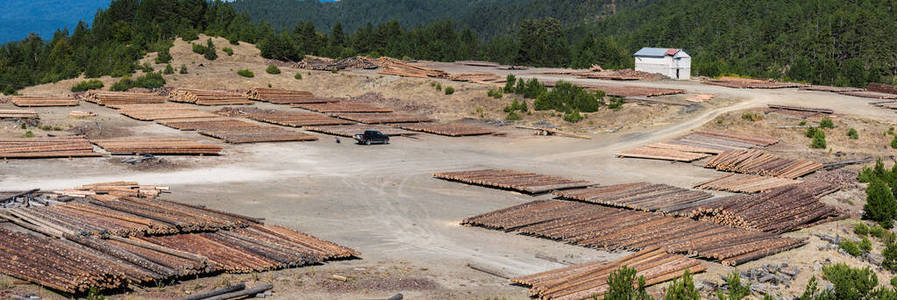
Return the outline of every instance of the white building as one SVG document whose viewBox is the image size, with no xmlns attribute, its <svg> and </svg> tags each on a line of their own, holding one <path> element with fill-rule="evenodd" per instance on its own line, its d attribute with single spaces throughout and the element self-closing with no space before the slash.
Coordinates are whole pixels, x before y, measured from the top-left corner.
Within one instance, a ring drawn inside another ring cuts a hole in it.
<svg viewBox="0 0 897 300">
<path fill-rule="evenodd" d="M 635 70 L 652 73 L 658 73 L 673 79 L 684 80 L 690 79 L 691 65 L 691 58 L 687 53 L 680 49 L 656 48 L 643 48 L 634 54 L 635 64 Z"/>
</svg>

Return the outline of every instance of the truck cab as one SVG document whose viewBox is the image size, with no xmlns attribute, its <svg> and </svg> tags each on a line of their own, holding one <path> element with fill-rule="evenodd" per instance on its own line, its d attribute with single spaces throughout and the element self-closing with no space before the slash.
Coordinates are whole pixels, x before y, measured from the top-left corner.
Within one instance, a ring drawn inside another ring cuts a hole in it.
<svg viewBox="0 0 897 300">
<path fill-rule="evenodd" d="M 374 130 L 367 130 L 361 134 L 356 134 L 354 137 L 358 144 L 366 145 L 377 144 L 389 144 L 389 136 L 386 135 L 378 131 Z"/>
</svg>

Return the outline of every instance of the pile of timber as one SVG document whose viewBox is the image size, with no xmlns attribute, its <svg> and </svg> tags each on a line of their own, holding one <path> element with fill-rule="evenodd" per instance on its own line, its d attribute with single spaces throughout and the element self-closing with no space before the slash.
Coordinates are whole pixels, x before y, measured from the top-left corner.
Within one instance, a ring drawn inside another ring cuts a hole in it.
<svg viewBox="0 0 897 300">
<path fill-rule="evenodd" d="M 665 78 L 665 76 L 655 73 L 644 72 L 631 69 L 619 69 L 621 70 L 616 70 L 592 72 L 579 72 L 572 74 L 579 77 L 592 79 L 613 80 L 629 81 L 636 80 L 657 80 Z"/>
<path fill-rule="evenodd" d="M 623 266 L 636 269 L 636 277 L 645 277 L 645 285 L 650 286 L 680 277 L 687 269 L 692 274 L 703 272 L 708 268 L 698 260 L 679 255 L 669 254 L 659 247 L 650 247 L 612 262 L 599 261 L 586 263 L 510 279 L 514 283 L 531 287 L 530 295 L 539 299 L 576 299 L 574 300 L 600 298 L 609 291 L 608 279 L 612 273 Z"/>
<path fill-rule="evenodd" d="M 897 99 L 897 95 L 888 93 L 875 92 L 871 91 L 867 91 L 856 91 L 840 92 L 839 94 L 851 96 L 864 98 L 883 99 Z"/>
<path fill-rule="evenodd" d="M 113 154 L 129 155 L 133 154 L 196 155 L 219 155 L 222 149 L 222 146 L 201 143 L 191 140 L 172 138 L 159 138 L 143 137 L 138 139 L 132 138 L 93 140 L 92 142 L 98 146 Z"/>
<path fill-rule="evenodd" d="M 793 160 L 778 157 L 762 150 L 731 150 L 722 153 L 708 161 L 703 167 L 714 168 L 721 171 L 725 171 L 749 174 L 780 177 L 782 178 L 795 179 L 822 169 L 824 166 L 820 163 L 808 160 Z"/>
<path fill-rule="evenodd" d="M 320 57 L 306 56 L 303 60 L 295 65 L 295 67 L 303 69 L 325 71 L 335 71 L 349 68 L 364 69 L 377 69 L 379 66 L 377 60 L 362 56 L 349 57 L 336 61 L 332 59 Z"/>
<path fill-rule="evenodd" d="M 653 212 L 660 212 L 664 214 L 675 215 L 682 211 L 686 211 L 694 207 L 713 201 L 713 195 L 706 192 L 686 189 L 663 184 L 654 184 L 643 182 L 625 184 L 558 191 L 554 194 L 562 199 L 579 201 L 617 207 Z"/>
<path fill-rule="evenodd" d="M 885 101 L 875 102 L 869 103 L 872 105 L 882 108 L 888 109 L 897 110 L 897 101 L 892 100 L 890 101 Z"/>
<path fill-rule="evenodd" d="M 692 218 L 758 231 L 777 233 L 783 233 L 799 229 L 811 225 L 838 219 L 847 216 L 835 208 L 827 205 L 818 200 L 818 193 L 829 191 L 838 187 L 825 183 L 818 182 L 810 184 L 800 184 L 783 187 L 756 194 L 730 197 L 693 208 L 687 215 Z"/>
<path fill-rule="evenodd" d="M 187 89 L 175 89 L 170 95 L 171 100 L 177 102 L 191 103 L 193 104 L 209 106 L 222 105 L 244 105 L 253 104 L 253 102 L 248 100 L 247 96 L 237 93 L 224 90 L 209 90 Z"/>
<path fill-rule="evenodd" d="M 38 119 L 39 117 L 37 112 L 30 110 L 0 110 L 0 120 L 5 119 Z"/>
<path fill-rule="evenodd" d="M 416 66 L 406 62 L 392 59 L 385 62 L 379 74 L 386 75 L 393 75 L 405 77 L 428 78 L 449 78 L 450 74 L 441 70 Z"/>
<path fill-rule="evenodd" d="M 586 187 L 593 184 L 587 181 L 577 180 L 512 170 L 503 170 L 488 169 L 482 170 L 434 173 L 435 178 L 489 187 L 516 191 L 531 194 L 535 194 L 565 189 Z"/>
<path fill-rule="evenodd" d="M 685 162 L 690 162 L 706 158 L 710 156 L 719 150 L 695 146 L 667 143 L 662 142 L 639 147 L 626 151 L 621 152 L 616 154 L 617 157 L 626 158 L 638 158 Z"/>
<path fill-rule="evenodd" d="M 315 97 L 311 92 L 269 88 L 254 88 L 249 90 L 247 94 L 249 99 L 277 104 L 292 104 L 315 103 L 326 103 L 340 101 L 336 99 Z"/>
<path fill-rule="evenodd" d="M 224 108 L 215 112 L 216 114 L 231 117 L 243 117 L 262 122 L 285 126 L 295 127 L 312 126 L 337 125 L 343 125 L 354 124 L 354 122 L 335 118 L 320 114 L 314 113 L 262 109 L 245 107 L 239 108 Z"/>
<path fill-rule="evenodd" d="M 307 141 L 316 141 L 318 138 L 303 132 L 294 131 L 279 127 L 268 125 L 261 125 L 242 119 L 227 117 L 223 117 L 215 115 L 217 117 L 207 118 L 189 118 L 158 120 L 157 123 L 166 126 L 185 131 L 196 131 L 203 135 L 223 140 L 228 143 L 236 144 L 247 143 L 270 142 Z"/>
<path fill-rule="evenodd" d="M 806 86 L 802 86 L 798 88 L 802 90 L 817 91 L 830 92 L 834 93 L 853 92 L 857 92 L 865 90 L 860 88 L 840 87 L 827 86 L 813 85 Z"/>
<path fill-rule="evenodd" d="M 721 151 L 734 150 L 757 149 L 763 149 L 776 143 L 780 140 L 774 137 L 758 135 L 741 134 L 735 133 L 712 131 L 697 131 L 671 141 L 668 143 L 697 147 L 704 149 L 713 149 Z"/>
<path fill-rule="evenodd" d="M 64 137 L 21 138 L 9 139 L 0 139 L 0 158 L 6 159 L 11 158 L 61 158 L 84 157 L 96 157 L 104 155 L 93 151 L 93 147 L 85 136 L 66 136 Z"/>
<path fill-rule="evenodd" d="M 68 115 L 71 117 L 79 118 L 94 117 L 96 116 L 96 113 L 91 112 L 79 111 L 73 111 Z"/>
<path fill-rule="evenodd" d="M 337 102 L 333 103 L 300 104 L 293 104 L 290 106 L 301 108 L 307 110 L 324 113 L 386 113 L 393 112 L 393 110 L 388 108 L 375 106 L 361 103 L 349 102 Z"/>
<path fill-rule="evenodd" d="M 652 97 L 668 95 L 683 94 L 687 92 L 682 89 L 652 88 L 654 87 L 624 86 L 596 85 L 581 84 L 577 83 L 576 85 L 592 91 L 604 91 L 608 96 L 631 97 Z"/>
<path fill-rule="evenodd" d="M 867 91 L 892 94 L 897 94 L 897 86 L 883 84 L 879 83 L 876 83 L 872 82 L 874 83 L 869 83 L 866 89 Z"/>
<path fill-rule="evenodd" d="M 823 114 L 832 114 L 835 112 L 830 109 L 818 108 L 814 108 L 791 106 L 779 105 L 769 104 L 768 106 L 771 110 L 776 111 L 791 111 L 809 113 L 812 115 Z"/>
<path fill-rule="evenodd" d="M 469 125 L 455 124 L 447 124 L 441 123 L 439 124 L 423 124 L 401 125 L 400 127 L 403 129 L 440 135 L 455 137 L 466 136 L 487 135 L 495 133 L 495 131 L 489 128 Z"/>
<path fill-rule="evenodd" d="M 403 113 L 335 113 L 334 116 L 342 119 L 349 120 L 366 124 L 380 124 L 403 123 L 408 123 L 431 122 L 435 120 L 433 118 Z"/>
<path fill-rule="evenodd" d="M 755 79 L 735 78 L 725 77 L 718 80 L 708 80 L 702 81 L 703 84 L 720 86 L 743 89 L 770 89 L 793 88 L 798 88 L 806 85 L 803 84 L 786 82 L 780 82 L 770 79 Z"/>
<path fill-rule="evenodd" d="M 778 188 L 801 183 L 801 181 L 778 177 L 770 177 L 757 175 L 739 174 L 730 174 L 694 185 L 694 188 L 743 193 L 754 193 L 766 191 Z"/>
<path fill-rule="evenodd" d="M 367 130 L 375 130 L 387 136 L 406 136 L 415 135 L 417 134 L 403 129 L 390 126 L 380 125 L 340 125 L 338 126 L 323 126 L 303 127 L 304 130 L 326 134 L 351 138 L 358 134 L 362 134 Z"/>
<path fill-rule="evenodd" d="M 577 245 L 608 250 L 635 250 L 662 247 L 666 252 L 692 255 L 711 260 L 715 260 L 727 265 L 736 265 L 805 245 L 805 240 L 780 237 L 774 234 L 754 231 L 686 218 L 671 217 L 653 213 L 608 207 L 587 203 L 557 200 L 537 200 L 465 219 L 462 224 L 546 238 Z"/>
<path fill-rule="evenodd" d="M 161 96 L 157 94 L 153 93 L 116 92 L 106 91 L 87 91 L 82 97 L 83 100 L 97 104 L 106 106 L 113 105 L 136 104 L 142 104 L 163 103 L 167 101 L 167 97 Z"/>
<path fill-rule="evenodd" d="M 462 73 L 460 74 L 452 74 L 448 76 L 448 79 L 455 81 L 466 82 L 470 82 L 484 84 L 493 84 L 502 83 L 506 82 L 506 79 L 502 77 L 495 74 L 489 73 Z"/>
<path fill-rule="evenodd" d="M 42 107 L 65 106 L 76 106 L 79 104 L 79 100 L 72 97 L 51 97 L 29 96 L 21 96 L 19 97 L 12 97 L 11 101 L 15 106 L 24 107 Z"/>
<path fill-rule="evenodd" d="M 171 119 L 190 118 L 208 118 L 217 117 L 217 115 L 210 113 L 201 111 L 189 105 L 170 103 L 161 103 L 157 104 L 136 104 L 116 105 L 112 108 L 117 108 L 119 113 L 134 119 L 144 121 L 151 121 Z"/>
<path fill-rule="evenodd" d="M 500 64 L 491 62 L 481 61 L 455 61 L 454 63 L 462 65 L 478 67 L 482 67 L 497 68 L 501 66 Z"/>
<path fill-rule="evenodd" d="M 84 198 L 90 196 L 98 199 L 107 200 L 115 200 L 121 198 L 131 197 L 147 199 L 153 199 L 169 189 L 168 187 L 152 185 L 141 185 L 137 182 L 125 181 L 117 181 L 115 182 L 106 182 L 83 185 L 84 186 L 53 191 L 53 193 L 62 196 L 77 198 Z"/>
</svg>

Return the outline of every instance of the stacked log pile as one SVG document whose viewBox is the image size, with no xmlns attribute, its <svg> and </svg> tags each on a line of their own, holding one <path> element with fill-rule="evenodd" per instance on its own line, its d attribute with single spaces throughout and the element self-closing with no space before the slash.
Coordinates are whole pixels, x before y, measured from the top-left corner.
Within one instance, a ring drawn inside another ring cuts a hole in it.
<svg viewBox="0 0 897 300">
<path fill-rule="evenodd" d="M 390 126 L 378 125 L 341 125 L 339 126 L 323 126 L 303 127 L 304 130 L 349 138 L 353 137 L 357 134 L 362 134 L 367 130 L 376 130 L 387 136 L 406 136 L 417 134 L 403 129 Z"/>
<path fill-rule="evenodd" d="M 894 94 L 877 92 L 867 91 L 856 91 L 840 92 L 839 94 L 851 96 L 864 98 L 881 99 L 897 99 L 897 95 Z"/>
<path fill-rule="evenodd" d="M 93 147 L 85 137 L 81 136 L 66 136 L 64 137 L 21 138 L 7 139 L 0 139 L 0 158 L 61 158 L 84 157 L 97 157 L 103 155 L 93 151 Z"/>
<path fill-rule="evenodd" d="M 312 93 L 305 91 L 299 91 L 282 89 L 264 88 L 253 88 L 247 92 L 249 99 L 277 104 L 292 104 L 315 103 L 327 103 L 340 101 L 336 99 L 315 97 Z"/>
<path fill-rule="evenodd" d="M 579 77 L 592 79 L 613 80 L 627 81 L 640 80 L 659 80 L 665 78 L 665 76 L 655 73 L 644 72 L 631 69 L 622 69 L 618 70 L 604 70 L 585 72 L 575 72 L 571 74 Z"/>
<path fill-rule="evenodd" d="M 801 246 L 806 242 L 800 239 L 779 237 L 774 234 L 754 231 L 712 223 L 651 213 L 578 202 L 555 200 L 537 200 L 465 219 L 462 224 L 512 232 L 562 241 L 571 244 L 608 250 L 632 250 L 662 247 L 667 253 L 680 253 L 718 261 L 727 265 L 736 265 Z"/>
<path fill-rule="evenodd" d="M 824 183 L 806 185 L 800 184 L 783 187 L 756 194 L 732 197 L 699 206 L 690 210 L 687 215 L 692 218 L 758 231 L 777 233 L 789 232 L 817 222 L 837 219 L 843 215 L 840 211 L 819 201 L 817 193 L 833 188 Z"/>
<path fill-rule="evenodd" d="M 407 130 L 423 132 L 440 135 L 455 137 L 466 136 L 487 135 L 495 133 L 495 131 L 489 128 L 469 125 L 455 124 L 414 124 L 410 125 L 401 125 L 400 127 Z"/>
<path fill-rule="evenodd" d="M 724 78 L 717 80 L 708 80 L 702 81 L 703 84 L 721 86 L 742 89 L 770 89 L 793 88 L 798 88 L 804 86 L 804 84 L 785 82 L 780 82 L 770 79 L 755 79 L 733 78 Z"/>
<path fill-rule="evenodd" d="M 478 83 L 483 84 L 494 84 L 503 83 L 507 80 L 495 74 L 489 73 L 462 73 L 460 74 L 452 74 L 448 76 L 448 79 L 455 81 L 466 82 Z"/>
<path fill-rule="evenodd" d="M 897 86 L 890 85 L 879 83 L 878 83 L 873 82 L 868 84 L 866 90 L 873 92 L 876 92 L 892 94 L 897 94 Z"/>
<path fill-rule="evenodd" d="M 24 107 L 42 107 L 65 106 L 76 106 L 79 104 L 79 100 L 72 97 L 53 97 L 27 96 L 21 96 L 19 97 L 12 97 L 11 101 L 15 106 Z"/>
<path fill-rule="evenodd" d="M 624 158 L 638 158 L 685 162 L 691 162 L 709 157 L 714 149 L 667 143 L 656 143 L 625 151 L 616 154 L 617 157 Z"/>
<path fill-rule="evenodd" d="M 140 104 L 118 105 L 114 106 L 121 114 L 137 120 L 146 121 L 152 121 L 169 119 L 192 118 L 208 118 L 217 117 L 217 115 L 201 111 L 188 105 L 171 103 L 161 103 L 157 104 Z"/>
<path fill-rule="evenodd" d="M 170 96 L 171 100 L 177 102 L 181 102 L 207 106 L 226 105 L 246 105 L 253 104 L 253 102 L 248 100 L 247 96 L 237 93 L 224 90 L 209 90 L 187 89 L 177 89 L 172 92 Z"/>
<path fill-rule="evenodd" d="M 817 91 L 830 92 L 835 93 L 850 92 L 854 92 L 865 91 L 861 88 L 839 87 L 828 86 L 812 85 L 802 86 L 798 88 L 802 90 Z"/>
<path fill-rule="evenodd" d="M 293 104 L 292 107 L 296 107 L 312 111 L 324 113 L 386 113 L 393 112 L 393 110 L 388 108 L 375 106 L 362 103 L 346 102 L 337 102 L 333 103 L 302 104 Z"/>
<path fill-rule="evenodd" d="M 684 94 L 687 91 L 680 89 L 654 88 L 650 87 L 628 86 L 593 85 L 581 84 L 577 84 L 577 85 L 592 91 L 596 91 L 600 90 L 605 92 L 608 96 L 631 97 L 652 97 L 668 95 Z"/>
<path fill-rule="evenodd" d="M 768 107 L 773 111 L 778 111 L 793 112 L 802 113 L 806 116 L 813 116 L 823 114 L 827 114 L 829 115 L 834 113 L 834 111 L 830 109 L 818 108 L 803 107 L 793 106 L 779 105 L 769 104 Z"/>
<path fill-rule="evenodd" d="M 671 141 L 669 143 L 704 148 L 715 149 L 720 151 L 734 150 L 757 149 L 762 149 L 777 143 L 779 139 L 768 136 L 742 134 L 713 131 L 697 131 Z"/>
<path fill-rule="evenodd" d="M 107 91 L 87 91 L 82 97 L 83 100 L 97 104 L 107 106 L 112 105 L 135 104 L 142 104 L 163 103 L 167 101 L 167 97 L 161 96 L 154 93 L 115 92 Z"/>
<path fill-rule="evenodd" d="M 892 101 L 885 101 L 869 103 L 871 104 L 878 107 L 888 109 L 897 110 L 897 101 L 896 101 L 890 100 Z"/>
<path fill-rule="evenodd" d="M 487 169 L 481 170 L 437 173 L 433 175 L 435 178 L 495 188 L 504 189 L 533 194 L 565 189 L 586 187 L 592 185 L 592 183 L 585 181 L 518 171 L 514 170 L 503 170 Z"/>
<path fill-rule="evenodd" d="M 342 70 L 347 68 L 368 69 L 375 69 L 379 67 L 377 60 L 362 56 L 349 57 L 337 61 L 327 58 L 306 56 L 302 61 L 296 64 L 297 68 L 312 70 L 327 71 L 333 71 Z"/>
<path fill-rule="evenodd" d="M 99 146 L 112 154 L 121 154 L 126 155 L 139 154 L 193 155 L 219 155 L 222 149 L 222 146 L 201 143 L 190 140 L 183 139 L 161 138 L 143 138 L 139 139 L 129 138 L 124 138 L 120 139 L 114 139 L 94 140 L 93 143 Z"/>
<path fill-rule="evenodd" d="M 34 111 L 30 110 L 0 110 L 0 120 L 5 119 L 35 119 L 39 118 L 38 113 Z"/>
<path fill-rule="evenodd" d="M 243 107 L 241 108 L 225 108 L 214 112 L 219 115 L 233 117 L 243 117 L 262 122 L 285 126 L 295 127 L 312 126 L 337 125 L 344 125 L 355 124 L 354 122 L 330 117 L 321 114 L 291 111 L 269 110 Z"/>
<path fill-rule="evenodd" d="M 225 117 L 217 116 L 219 117 L 203 118 L 181 118 L 157 120 L 156 123 L 176 129 L 184 131 L 192 131 L 216 125 L 235 124 L 245 125 L 251 123 L 235 118 Z"/>
<path fill-rule="evenodd" d="M 591 262 L 510 279 L 514 283 L 531 287 L 530 295 L 539 299 L 592 299 L 596 296 L 600 299 L 609 290 L 608 279 L 611 273 L 623 266 L 636 269 L 636 277 L 645 277 L 645 285 L 650 286 L 677 278 L 683 274 L 685 270 L 689 270 L 691 274 L 699 273 L 704 271 L 708 268 L 698 260 L 685 257 L 681 255 L 669 254 L 659 247 L 650 247 L 612 262 Z"/>
<path fill-rule="evenodd" d="M 696 184 L 693 188 L 743 193 L 755 193 L 800 183 L 801 181 L 777 177 L 770 177 L 757 175 L 739 174 L 730 174 L 717 178 Z"/>
<path fill-rule="evenodd" d="M 92 112 L 78 111 L 73 111 L 68 115 L 71 117 L 79 118 L 94 117 L 96 116 L 96 113 Z"/>
<path fill-rule="evenodd" d="M 152 185 L 141 185 L 136 182 L 121 181 L 115 182 L 106 182 L 89 184 L 78 187 L 61 190 L 53 191 L 53 193 L 64 196 L 82 198 L 89 196 L 95 196 L 94 198 L 105 200 L 116 200 L 121 198 L 132 197 L 147 199 L 153 199 L 163 192 L 168 190 L 168 187 Z"/>
<path fill-rule="evenodd" d="M 382 61 L 379 64 L 383 67 L 379 73 L 383 75 L 393 75 L 405 77 L 428 78 L 449 78 L 450 74 L 441 70 L 416 66 L 399 60 L 391 59 L 390 60 Z"/>
<path fill-rule="evenodd" d="M 706 192 L 686 189 L 663 184 L 652 184 L 643 182 L 625 184 L 558 191 L 553 194 L 563 199 L 574 200 L 610 206 L 653 212 L 659 212 L 669 215 L 677 215 L 681 212 L 706 203 L 713 202 L 713 195 Z"/>
<path fill-rule="evenodd" d="M 721 171 L 725 171 L 766 176 L 772 176 L 791 179 L 795 179 L 822 169 L 823 165 L 820 163 L 808 160 L 792 160 L 778 157 L 762 150 L 729 150 L 709 160 L 703 167 L 714 168 Z"/>
<path fill-rule="evenodd" d="M 435 120 L 433 118 L 403 113 L 335 113 L 334 116 L 339 118 L 367 124 L 380 124 L 403 123 L 408 123 L 431 122 Z"/>
<path fill-rule="evenodd" d="M 186 131 L 196 131 L 201 134 L 223 140 L 228 143 L 238 144 L 243 143 L 272 142 L 301 141 L 317 141 L 317 137 L 301 132 L 293 131 L 278 127 L 267 125 L 260 125 L 236 118 L 220 117 L 214 118 L 191 118 L 162 120 L 158 121 L 159 124 Z"/>
</svg>

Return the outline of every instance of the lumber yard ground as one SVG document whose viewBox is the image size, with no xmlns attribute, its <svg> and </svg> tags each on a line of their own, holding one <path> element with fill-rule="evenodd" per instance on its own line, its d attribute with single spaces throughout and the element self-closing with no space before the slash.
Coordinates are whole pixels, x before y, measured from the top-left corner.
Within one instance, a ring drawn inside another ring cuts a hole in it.
<svg viewBox="0 0 897 300">
<path fill-rule="evenodd" d="M 471 269 L 470 265 L 515 277 L 562 267 L 567 264 L 623 257 L 627 252 L 612 253 L 536 238 L 459 225 L 461 219 L 533 200 L 531 196 L 432 179 L 433 172 L 490 168 L 513 169 L 591 181 L 605 185 L 645 181 L 685 187 L 720 176 L 719 172 L 684 163 L 615 158 L 617 152 L 676 137 L 702 127 L 771 135 L 784 140 L 776 149 L 780 155 L 830 161 L 840 160 L 834 154 L 886 156 L 896 154 L 880 135 L 897 121 L 894 112 L 867 104 L 876 100 L 793 89 L 765 90 L 736 89 L 669 80 L 622 82 L 544 75 L 545 69 L 509 71 L 444 63 L 423 64 L 453 73 L 491 72 L 503 76 L 512 71 L 522 77 L 611 85 L 630 85 L 684 89 L 690 94 L 715 94 L 715 100 L 691 107 L 627 104 L 619 111 L 604 110 L 573 127 L 543 111 L 524 118 L 523 126 L 543 118 L 566 129 L 591 136 L 590 140 L 553 136 L 535 136 L 529 131 L 506 126 L 499 128 L 508 135 L 454 138 L 423 134 L 410 138 L 395 137 L 390 145 L 362 147 L 324 135 L 316 142 L 225 145 L 221 157 L 164 157 L 164 163 L 150 166 L 123 165 L 120 157 L 31 160 L 12 160 L 0 163 L 0 190 L 58 189 L 96 182 L 127 180 L 172 187 L 168 199 L 266 219 L 269 224 L 284 225 L 361 251 L 362 259 L 332 262 L 327 265 L 245 275 L 226 275 L 182 281 L 136 291 L 123 297 L 129 299 L 175 298 L 189 291 L 224 286 L 243 281 L 274 282 L 277 299 L 329 299 L 386 298 L 400 292 L 410 299 L 528 299 L 527 288 L 510 285 L 508 280 Z M 171 51 L 175 67 L 185 63 L 191 74 L 166 76 L 169 86 L 212 89 L 217 88 L 245 89 L 263 86 L 306 90 L 322 96 L 349 97 L 378 94 L 374 102 L 428 113 L 447 121 L 468 117 L 503 119 L 501 108 L 512 100 L 485 97 L 488 86 L 442 80 L 405 78 L 377 75 L 375 71 L 348 70 L 337 73 L 282 68 L 282 75 L 264 74 L 265 63 L 251 45 L 232 46 L 236 55 L 209 62 L 190 52 L 189 45 L 179 41 Z M 191 132 L 181 132 L 150 122 L 131 120 L 112 110 L 82 101 L 79 107 L 36 108 L 43 123 L 69 130 L 88 130 L 101 137 L 158 136 L 204 139 Z M 813 235 L 817 233 L 850 236 L 856 217 L 786 234 L 810 239 L 806 246 L 738 266 L 739 271 L 783 262 L 802 270 L 782 293 L 793 294 L 801 291 L 811 275 L 821 273 L 820 266 L 836 261 L 862 267 L 869 264 L 833 250 L 818 250 L 828 244 Z M 762 120 L 752 122 L 741 119 L 742 111 L 762 112 L 767 103 L 833 109 L 838 132 L 855 126 L 862 137 L 858 143 L 831 133 L 828 150 L 810 150 L 799 129 L 775 129 L 776 125 L 797 125 L 795 120 L 771 113 Z M 823 201 L 858 213 L 864 201 L 863 189 L 850 189 L 826 197 Z M 35 293 L 48 298 L 60 297 L 33 285 L 16 285 L 13 278 L 3 277 L 0 287 L 18 294 Z M 709 271 L 696 276 L 696 281 L 716 282 L 733 268 L 707 262 Z M 78 80 L 71 80 L 25 89 L 23 93 L 63 93 Z M 24 131 L 6 122 L 0 123 L 0 137 L 20 137 Z M 96 112 L 100 128 L 91 120 L 68 118 L 70 110 Z M 447 96 L 430 86 L 433 81 L 456 87 L 455 95 Z M 257 76 L 251 79 L 236 76 L 236 69 L 252 68 Z M 876 268 L 880 279 L 886 280 L 894 275 Z M 286 108 L 257 102 L 256 108 Z M 304 73 L 304 80 L 293 79 L 295 72 Z M 882 245 L 876 241 L 873 253 L 880 253 Z M 346 276 L 348 280 L 333 280 L 333 275 Z M 0 105 L 0 109 L 14 109 L 9 103 Z M 104 77 L 107 87 L 115 80 Z M 655 292 L 668 284 L 653 286 Z M 543 194 L 534 199 L 551 199 Z"/>
</svg>

